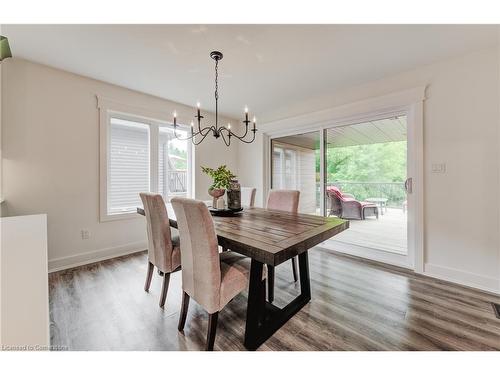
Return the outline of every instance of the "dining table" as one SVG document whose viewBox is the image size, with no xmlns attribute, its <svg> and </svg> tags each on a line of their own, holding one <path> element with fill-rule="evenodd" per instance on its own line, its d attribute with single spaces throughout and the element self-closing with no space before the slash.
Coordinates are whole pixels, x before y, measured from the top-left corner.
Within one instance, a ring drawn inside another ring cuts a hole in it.
<svg viewBox="0 0 500 375">
<path fill-rule="evenodd" d="M 246 321 L 244 341 L 245 347 L 250 350 L 255 350 L 269 338 L 311 300 L 311 286 L 308 259 L 308 252 L 315 246 L 349 228 L 349 221 L 334 217 L 326 217 L 314 215 L 273 210 L 255 207 L 245 207 L 242 211 L 232 216 L 212 216 L 214 223 L 219 245 L 223 248 L 236 252 L 251 258 Z M 263 277 L 264 265 L 277 266 L 298 255 L 300 294 L 283 307 L 279 307 L 266 300 L 266 281 Z M 176 215 L 170 203 L 166 204 L 170 227 L 177 228 Z M 137 207 L 137 213 L 144 215 L 143 207 Z"/>
</svg>

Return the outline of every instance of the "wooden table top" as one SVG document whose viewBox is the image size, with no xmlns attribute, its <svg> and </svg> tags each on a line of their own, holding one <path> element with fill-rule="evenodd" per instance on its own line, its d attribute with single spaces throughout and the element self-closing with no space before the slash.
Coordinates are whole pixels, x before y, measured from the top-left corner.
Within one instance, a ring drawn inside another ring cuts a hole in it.
<svg viewBox="0 0 500 375">
<path fill-rule="evenodd" d="M 238 216 L 226 217 L 213 216 L 219 245 L 250 257 L 260 262 L 275 266 L 299 254 L 349 228 L 349 222 L 338 218 L 328 218 L 320 216 L 284 212 L 253 207 L 244 209 Z M 171 205 L 167 204 L 167 208 L 170 225 L 176 228 L 177 224 L 174 211 Z M 143 209 L 138 207 L 137 212 L 144 215 Z"/>
</svg>

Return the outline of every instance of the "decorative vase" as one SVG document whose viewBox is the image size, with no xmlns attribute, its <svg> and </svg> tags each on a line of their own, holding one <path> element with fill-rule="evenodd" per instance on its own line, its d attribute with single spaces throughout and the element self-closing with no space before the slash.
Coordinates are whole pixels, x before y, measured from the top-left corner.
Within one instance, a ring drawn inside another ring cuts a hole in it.
<svg viewBox="0 0 500 375">
<path fill-rule="evenodd" d="M 212 207 L 215 208 L 217 208 L 217 199 L 225 194 L 225 189 L 217 188 L 219 189 L 209 189 L 208 191 L 209 195 L 213 197 Z"/>
<path fill-rule="evenodd" d="M 241 208 L 241 187 L 238 181 L 239 180 L 231 180 L 230 186 L 227 192 L 228 208 L 232 210 L 240 210 Z"/>
</svg>

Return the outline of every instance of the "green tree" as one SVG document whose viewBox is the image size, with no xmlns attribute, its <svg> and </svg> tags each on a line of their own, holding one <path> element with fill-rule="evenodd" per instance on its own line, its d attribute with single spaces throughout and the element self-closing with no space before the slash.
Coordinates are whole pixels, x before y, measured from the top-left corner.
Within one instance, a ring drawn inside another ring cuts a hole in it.
<svg viewBox="0 0 500 375">
<path fill-rule="evenodd" d="M 168 150 L 169 155 L 174 155 L 179 157 L 183 159 L 171 158 L 171 160 L 173 165 L 176 170 L 186 170 L 187 168 L 187 152 L 178 148 L 173 146 L 172 143 L 169 143 Z"/>
<path fill-rule="evenodd" d="M 340 147 L 327 147 L 326 170 L 328 184 L 342 182 L 340 186 L 343 191 L 350 193 L 360 200 L 370 197 L 385 197 L 389 199 L 389 203 L 399 205 L 404 200 L 406 195 L 402 186 L 406 178 L 406 156 L 407 145 L 406 141 Z M 359 184 L 362 183 L 398 183 L 400 184 Z M 319 166 L 319 152 L 317 158 L 317 166 Z"/>
<path fill-rule="evenodd" d="M 406 178 L 406 141 L 400 142 L 391 142 L 343 147 L 329 147 L 327 150 L 327 178 L 328 182 L 339 181 L 376 182 L 403 182 Z"/>
</svg>

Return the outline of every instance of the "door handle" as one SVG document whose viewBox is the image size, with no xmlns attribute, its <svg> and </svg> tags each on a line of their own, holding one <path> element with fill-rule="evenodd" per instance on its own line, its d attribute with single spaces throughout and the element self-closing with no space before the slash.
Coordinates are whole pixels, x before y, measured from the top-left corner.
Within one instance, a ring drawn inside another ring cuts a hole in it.
<svg viewBox="0 0 500 375">
<path fill-rule="evenodd" d="M 412 179 L 411 177 L 406 179 L 404 184 L 405 190 L 407 193 L 411 194 L 412 192 Z"/>
</svg>

